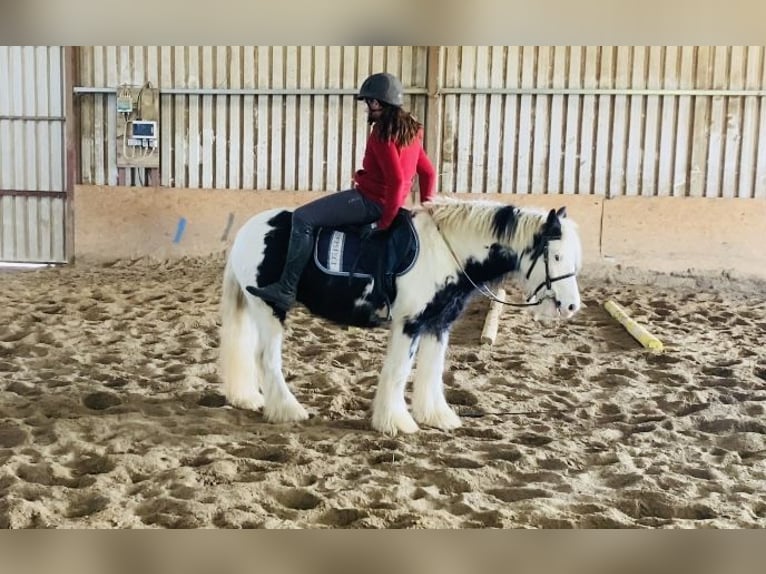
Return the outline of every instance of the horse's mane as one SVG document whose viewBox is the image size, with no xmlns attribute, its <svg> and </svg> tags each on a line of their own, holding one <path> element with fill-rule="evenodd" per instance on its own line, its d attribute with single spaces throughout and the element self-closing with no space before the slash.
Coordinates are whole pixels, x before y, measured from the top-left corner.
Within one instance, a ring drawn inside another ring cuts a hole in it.
<svg viewBox="0 0 766 574">
<path fill-rule="evenodd" d="M 532 243 L 536 234 L 546 221 L 547 212 L 539 209 L 531 208 L 523 208 L 485 200 L 461 200 L 439 197 L 424 204 L 424 209 L 428 211 L 438 226 L 442 228 L 459 230 L 468 227 L 477 232 L 507 243 L 513 248 L 521 250 Z"/>
</svg>

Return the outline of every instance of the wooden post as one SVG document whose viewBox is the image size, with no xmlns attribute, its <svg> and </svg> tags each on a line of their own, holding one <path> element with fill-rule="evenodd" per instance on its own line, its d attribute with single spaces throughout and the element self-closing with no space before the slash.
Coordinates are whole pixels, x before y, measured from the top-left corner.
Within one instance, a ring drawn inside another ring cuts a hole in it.
<svg viewBox="0 0 766 574">
<path fill-rule="evenodd" d="M 63 90 L 64 94 L 65 134 L 65 211 L 64 234 L 64 257 L 70 263 L 74 262 L 75 247 L 74 198 L 74 188 L 80 178 L 80 156 L 79 149 L 80 141 L 79 118 L 79 105 L 75 104 L 74 88 L 78 80 L 78 48 L 74 46 L 65 46 L 63 55 L 64 79 Z"/>
<path fill-rule="evenodd" d="M 503 308 L 502 304 L 496 301 L 492 301 L 489 308 L 481 335 L 481 343 L 492 345 L 496 339 L 499 323 L 499 318 Z M 504 289 L 498 289 L 497 298 L 505 301 L 506 293 Z"/>
</svg>

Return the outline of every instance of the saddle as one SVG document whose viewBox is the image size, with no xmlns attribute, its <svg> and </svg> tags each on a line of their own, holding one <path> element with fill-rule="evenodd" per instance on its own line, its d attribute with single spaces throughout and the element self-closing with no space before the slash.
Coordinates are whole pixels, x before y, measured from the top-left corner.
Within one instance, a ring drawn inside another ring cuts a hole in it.
<svg viewBox="0 0 766 574">
<path fill-rule="evenodd" d="M 366 239 L 361 239 L 359 226 L 346 226 L 334 228 L 319 228 L 316 235 L 314 254 L 314 263 L 319 270 L 326 274 L 338 277 L 347 277 L 350 282 L 356 279 L 373 280 L 372 298 L 382 300 L 390 313 L 391 302 L 396 296 L 395 278 L 407 272 L 414 263 L 419 251 L 419 241 L 413 226 L 411 211 L 401 208 L 389 228 Z"/>
</svg>

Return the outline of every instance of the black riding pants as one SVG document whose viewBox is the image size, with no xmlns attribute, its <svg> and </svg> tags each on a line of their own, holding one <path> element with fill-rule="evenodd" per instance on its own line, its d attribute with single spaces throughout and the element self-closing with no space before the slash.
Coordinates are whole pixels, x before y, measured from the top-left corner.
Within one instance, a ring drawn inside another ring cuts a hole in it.
<svg viewBox="0 0 766 574">
<path fill-rule="evenodd" d="M 329 227 L 348 225 L 362 225 L 377 221 L 382 213 L 382 207 L 377 203 L 367 198 L 355 189 L 351 189 L 329 194 L 325 197 L 315 200 L 297 208 L 293 214 L 293 223 L 315 228 L 320 226 Z"/>
</svg>

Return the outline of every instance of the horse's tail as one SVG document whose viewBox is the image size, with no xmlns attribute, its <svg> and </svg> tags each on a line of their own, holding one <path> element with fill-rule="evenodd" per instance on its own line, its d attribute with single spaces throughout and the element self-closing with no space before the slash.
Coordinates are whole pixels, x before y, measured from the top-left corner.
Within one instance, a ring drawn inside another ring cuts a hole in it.
<svg viewBox="0 0 766 574">
<path fill-rule="evenodd" d="M 220 350 L 220 366 L 224 394 L 230 403 L 236 406 L 242 406 L 251 398 L 256 387 L 255 374 L 255 331 L 249 319 L 245 295 L 234 273 L 229 259 L 226 264 L 223 280 L 221 307 Z"/>
</svg>

